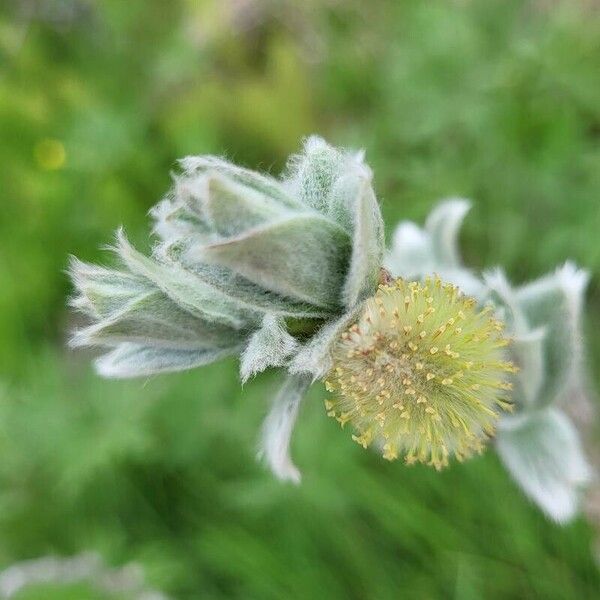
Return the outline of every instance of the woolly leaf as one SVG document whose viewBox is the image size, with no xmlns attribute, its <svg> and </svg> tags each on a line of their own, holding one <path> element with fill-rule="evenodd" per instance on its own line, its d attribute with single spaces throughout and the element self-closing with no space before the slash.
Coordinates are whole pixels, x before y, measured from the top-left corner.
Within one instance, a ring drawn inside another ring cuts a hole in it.
<svg viewBox="0 0 600 600">
<path fill-rule="evenodd" d="M 306 205 L 324 214 L 328 213 L 328 198 L 333 185 L 336 179 L 344 170 L 345 157 L 340 151 L 327 144 L 324 140 L 316 136 L 312 136 L 306 139 L 302 154 L 291 157 L 288 166 L 288 173 L 285 179 L 286 186 L 292 195 L 298 198 Z"/>
<path fill-rule="evenodd" d="M 447 268 L 455 268 L 460 267 L 462 263 L 458 246 L 458 234 L 463 220 L 470 208 L 470 202 L 463 199 L 449 199 L 441 203 L 430 213 L 425 225 L 425 230 L 430 236 L 433 254 L 437 264 Z"/>
<path fill-rule="evenodd" d="M 484 281 L 488 289 L 490 298 L 495 305 L 504 308 L 504 321 L 511 333 L 517 336 L 526 336 L 530 334 L 531 330 L 531 326 L 524 312 L 517 299 L 516 292 L 511 285 L 502 269 L 496 267 L 496 269 L 488 271 L 483 274 Z"/>
<path fill-rule="evenodd" d="M 194 238 L 182 239 L 175 243 L 162 245 L 155 251 L 159 258 L 168 264 L 172 263 L 188 271 L 203 282 L 229 297 L 231 301 L 252 312 L 268 313 L 299 318 L 325 318 L 331 314 L 330 310 L 319 308 L 305 302 L 295 301 L 265 289 L 227 268 L 217 265 L 205 264 L 189 258 L 194 247 Z"/>
<path fill-rule="evenodd" d="M 544 347 L 546 342 L 547 330 L 546 325 L 533 329 L 518 300 L 516 292 L 512 287 L 501 269 L 495 269 L 484 274 L 484 280 L 489 290 L 490 298 L 502 313 L 502 320 L 506 323 L 508 331 L 512 334 L 514 340 L 510 347 L 510 351 L 516 364 L 520 369 L 514 378 L 516 386 L 513 397 L 523 408 L 530 409 L 535 408 L 549 398 L 542 393 L 542 387 L 547 376 L 544 358 Z"/>
<path fill-rule="evenodd" d="M 349 254 L 349 238 L 337 225 L 317 215 L 306 213 L 250 230 L 236 237 L 200 248 L 191 248 L 187 259 L 195 259 L 229 268 L 270 291 L 324 308 L 328 308 L 337 305 Z"/>
<path fill-rule="evenodd" d="M 441 205 L 432 212 L 428 220 L 429 229 L 425 230 L 410 221 L 400 222 L 393 235 L 392 245 L 385 258 L 385 265 L 393 275 L 409 279 L 420 279 L 433 273 L 438 274 L 443 280 L 458 286 L 463 293 L 481 300 L 485 297 L 485 286 L 470 270 L 461 265 L 457 247 L 456 232 L 452 233 L 452 227 L 445 228 L 443 218 L 446 212 L 452 213 L 455 218 L 459 212 L 459 207 L 453 205 L 454 201 Z"/>
<path fill-rule="evenodd" d="M 291 435 L 297 416 L 300 403 L 311 384 L 311 377 L 304 375 L 289 375 L 274 400 L 271 409 L 264 422 L 262 432 L 259 454 L 266 462 L 276 477 L 296 483 L 300 482 L 301 476 L 299 471 L 290 458 L 289 450 Z"/>
<path fill-rule="evenodd" d="M 254 319 L 254 315 L 214 288 L 206 284 L 192 274 L 175 265 L 165 265 L 145 256 L 134 249 L 128 242 L 123 233 L 119 232 L 117 238 L 117 246 L 116 251 L 125 264 L 133 273 L 144 277 L 153 283 L 178 305 L 198 318 L 217 321 L 235 328 L 241 328 Z"/>
<path fill-rule="evenodd" d="M 537 406 L 545 376 L 544 365 L 544 347 L 546 332 L 546 328 L 539 328 L 528 333 L 515 337 L 510 347 L 514 361 L 520 370 L 515 377 L 516 385 L 513 397 L 525 408 L 532 408 Z"/>
<path fill-rule="evenodd" d="M 91 265 L 72 257 L 70 262 L 69 273 L 74 283 L 77 294 L 71 301 L 71 305 L 93 317 L 104 318 L 123 309 L 132 300 L 142 294 L 153 291 L 155 287 L 145 279 L 122 271 Z"/>
<path fill-rule="evenodd" d="M 539 405 L 547 405 L 555 401 L 566 393 L 573 384 L 578 385 L 577 379 L 581 378 L 581 366 L 583 347 L 580 323 L 583 297 L 589 277 L 587 273 L 568 263 L 554 273 L 531 283 L 517 290 L 516 295 L 519 306 L 532 326 L 542 326 L 546 328 L 544 348 L 544 361 L 545 379 L 539 397 Z"/>
<path fill-rule="evenodd" d="M 144 294 L 131 301 L 122 310 L 108 318 L 77 332 L 72 339 L 73 346 L 115 345 L 122 342 L 133 342 L 145 345 L 182 349 L 194 349 L 216 347 L 226 347 L 239 342 L 244 334 L 237 330 L 217 323 L 213 323 L 196 318 L 180 308 L 159 290 Z"/>
<path fill-rule="evenodd" d="M 225 160 L 212 156 L 189 156 L 178 161 L 185 173 L 185 177 L 193 179 L 200 175 L 208 173 L 217 173 L 228 177 L 239 184 L 250 188 L 275 200 L 284 206 L 297 209 L 303 208 L 303 204 L 287 192 L 284 185 L 273 178 L 235 165 Z"/>
<path fill-rule="evenodd" d="M 152 231 L 164 240 L 174 239 L 187 235 L 193 235 L 205 241 L 213 239 L 215 234 L 204 210 L 204 202 L 207 195 L 207 185 L 206 178 L 197 178 L 175 177 L 173 190 L 149 212 L 155 223 Z"/>
<path fill-rule="evenodd" d="M 288 369 L 290 373 L 299 374 L 312 374 L 313 381 L 324 376 L 330 369 L 332 365 L 331 348 L 340 335 L 351 323 L 357 319 L 362 309 L 362 302 L 336 320 L 329 321 L 300 348 L 290 362 Z"/>
<path fill-rule="evenodd" d="M 96 368 L 99 374 L 108 378 L 131 378 L 169 372 L 181 371 L 205 365 L 239 352 L 240 345 L 217 349 L 211 348 L 194 350 L 144 346 L 143 344 L 123 343 L 111 352 L 96 360 Z"/>
<path fill-rule="evenodd" d="M 207 181 L 208 194 L 205 207 L 207 215 L 219 235 L 226 237 L 241 234 L 246 230 L 260 225 L 270 220 L 284 217 L 290 211 L 282 207 L 269 197 L 248 187 L 244 187 L 224 177 L 212 176 Z"/>
<path fill-rule="evenodd" d="M 558 522 L 566 522 L 573 518 L 577 512 L 581 488 L 590 480 L 590 469 L 583 454 L 575 428 L 564 414 L 554 409 L 549 409 L 527 416 L 523 415 L 503 419 L 497 435 L 497 449 L 501 459 L 517 483 L 523 490 L 549 517 Z"/>
<path fill-rule="evenodd" d="M 429 235 L 424 232 L 422 228 L 409 221 L 405 221 L 398 224 L 392 238 L 392 246 L 386 257 L 385 265 L 393 274 L 409 279 L 419 278 L 426 273 L 431 273 L 435 270 L 433 252 Z"/>
<path fill-rule="evenodd" d="M 297 340 L 286 331 L 284 320 L 270 315 L 266 315 L 261 328 L 256 331 L 250 338 L 241 356 L 240 374 L 243 382 L 247 381 L 250 377 L 270 367 L 282 366 L 298 346 Z"/>
<path fill-rule="evenodd" d="M 371 179 L 371 172 L 363 162 L 363 154 L 343 151 L 331 146 L 318 136 L 311 136 L 305 141 L 302 153 L 291 157 L 283 183 L 290 194 L 299 199 L 304 205 L 312 208 L 328 216 L 348 231 L 352 230 L 354 219 L 354 203 L 356 196 L 356 182 L 361 179 Z"/>
<path fill-rule="evenodd" d="M 469 269 L 463 268 L 441 268 L 435 271 L 443 280 L 458 286 L 462 293 L 481 301 L 485 300 L 487 291 L 481 280 L 476 277 Z"/>
<path fill-rule="evenodd" d="M 359 301 L 374 293 L 377 286 L 380 268 L 382 263 L 384 248 L 383 222 L 377 201 L 369 180 L 361 179 L 354 205 L 353 242 L 350 264 L 343 291 L 343 301 L 346 307 L 351 308 Z"/>
</svg>

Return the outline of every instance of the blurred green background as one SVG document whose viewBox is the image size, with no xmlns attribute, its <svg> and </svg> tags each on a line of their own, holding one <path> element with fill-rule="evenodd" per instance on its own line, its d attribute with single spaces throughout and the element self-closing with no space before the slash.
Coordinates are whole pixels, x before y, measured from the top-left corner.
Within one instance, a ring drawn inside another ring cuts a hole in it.
<svg viewBox="0 0 600 600">
<path fill-rule="evenodd" d="M 277 376 L 269 372 L 240 389 L 234 360 L 188 373 L 130 382 L 103 381 L 93 374 L 89 355 L 69 351 L 64 344 L 76 319 L 65 306 L 70 287 L 64 272 L 69 252 L 87 260 L 110 260 L 100 249 L 122 223 L 139 246 L 149 247 L 147 212 L 168 188 L 175 159 L 190 154 L 223 154 L 244 165 L 277 173 L 305 135 L 318 132 L 334 144 L 366 148 L 389 233 L 399 218 L 423 219 L 436 200 L 449 195 L 464 195 L 476 201 L 462 237 L 467 261 L 477 267 L 503 264 L 516 282 L 541 275 L 569 257 L 592 270 L 586 329 L 592 372 L 600 375 L 600 7 L 595 0 L 462 1 L 254 0 L 103 0 L 5 0 L 0 7 L 0 568 L 29 557 L 97 550 L 114 566 L 133 561 L 143 565 L 149 584 L 176 598 L 351 599 L 579 599 L 600 597 L 600 574 L 589 549 L 595 534 L 583 519 L 562 528 L 547 521 L 516 489 L 492 452 L 439 474 L 424 467 L 408 468 L 363 451 L 323 413 L 321 388 L 316 385 L 303 406 L 292 449 L 305 477 L 301 488 L 279 484 L 255 460 L 256 440 Z M 51 598 L 84 598 L 68 590 Z"/>
</svg>

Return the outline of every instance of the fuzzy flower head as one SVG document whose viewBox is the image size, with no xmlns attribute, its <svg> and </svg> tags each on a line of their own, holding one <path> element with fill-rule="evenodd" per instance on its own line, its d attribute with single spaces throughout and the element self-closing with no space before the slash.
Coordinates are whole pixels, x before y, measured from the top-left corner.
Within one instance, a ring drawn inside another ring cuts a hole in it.
<svg viewBox="0 0 600 600">
<path fill-rule="evenodd" d="M 329 416 L 335 417 L 343 426 L 349 421 L 356 431 L 352 438 L 365 448 L 374 444 L 388 461 L 403 456 L 407 464 L 422 462 L 439 469 L 447 465 L 452 454 L 460 461 L 483 449 L 486 439 L 493 435 L 501 412 L 512 408 L 507 395 L 512 386 L 505 379 L 516 368 L 506 359 L 505 351 L 508 341 L 502 334 L 503 324 L 493 316 L 491 307 L 480 309 L 472 298 L 464 296 L 455 285 L 443 282 L 437 277 L 418 282 L 407 282 L 401 279 L 380 286 L 375 296 L 367 300 L 359 320 L 342 334 L 333 349 L 333 365 L 325 385 L 333 395 L 325 404 Z"/>
</svg>

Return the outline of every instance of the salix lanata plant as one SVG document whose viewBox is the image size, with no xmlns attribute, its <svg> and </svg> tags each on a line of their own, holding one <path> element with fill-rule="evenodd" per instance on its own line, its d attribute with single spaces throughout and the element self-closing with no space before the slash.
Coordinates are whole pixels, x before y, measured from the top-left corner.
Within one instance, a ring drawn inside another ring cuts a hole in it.
<svg viewBox="0 0 600 600">
<path fill-rule="evenodd" d="M 441 203 L 431 212 L 423 229 L 411 222 L 402 222 L 396 227 L 391 248 L 386 257 L 386 265 L 392 273 L 410 280 L 420 280 L 433 272 L 458 285 L 481 304 L 492 303 L 498 316 L 504 320 L 512 340 L 510 351 L 519 370 L 513 375 L 515 412 L 502 417 L 499 423 L 495 446 L 500 458 L 518 485 L 550 517 L 559 522 L 570 520 L 577 512 L 581 493 L 591 477 L 591 469 L 584 455 L 578 432 L 562 408 L 586 396 L 581 327 L 581 316 L 584 292 L 588 281 L 588 273 L 568 263 L 542 278 L 522 286 L 513 287 L 499 268 L 477 276 L 462 264 L 458 248 L 458 232 L 471 203 L 461 199 L 452 199 Z"/>
<path fill-rule="evenodd" d="M 300 401 L 311 383 L 328 372 L 329 347 L 354 318 L 364 299 L 372 295 L 377 288 L 384 249 L 383 224 L 371 182 L 372 176 L 360 153 L 338 151 L 315 136 L 307 140 L 302 154 L 291 159 L 285 177 L 277 179 L 238 167 L 222 159 L 209 156 L 184 158 L 170 194 L 151 211 L 158 240 L 150 258 L 135 250 L 120 230 L 114 250 L 120 261 L 118 268 L 105 268 L 72 260 L 71 273 L 77 292 L 72 304 L 90 317 L 94 323 L 73 335 L 74 346 L 101 346 L 111 350 L 95 362 L 98 372 L 105 377 L 134 377 L 198 367 L 233 354 L 239 355 L 242 381 L 269 367 L 285 367 L 288 375 L 266 419 L 262 437 L 262 453 L 277 477 L 299 481 L 300 474 L 289 458 L 288 447 Z"/>
<path fill-rule="evenodd" d="M 279 179 L 249 171 L 212 156 L 183 158 L 172 192 L 151 211 L 158 240 L 150 257 L 140 254 L 119 231 L 114 250 L 121 263 L 115 268 L 103 268 L 72 260 L 71 273 L 78 293 L 72 303 L 91 318 L 92 324 L 74 334 L 73 345 L 106 347 L 109 352 L 96 361 L 98 372 L 108 377 L 131 377 L 194 368 L 233 354 L 239 355 L 242 381 L 271 366 L 285 369 L 287 376 L 264 423 L 261 447 L 266 461 L 279 478 L 298 481 L 301 476 L 289 457 L 289 442 L 302 397 L 313 381 L 324 378 L 333 395 L 325 401 L 328 414 L 354 430 L 357 443 L 376 448 L 389 460 L 401 457 L 408 463 L 421 462 L 441 469 L 454 457 L 461 460 L 484 448 L 503 412 L 512 408 L 509 377 L 515 370 L 507 355 L 507 343 L 499 317 L 455 286 L 434 276 L 421 282 L 393 280 L 382 266 L 384 251 L 383 222 L 372 185 L 372 174 L 360 153 L 337 150 L 318 138 L 310 138 Z"/>
</svg>

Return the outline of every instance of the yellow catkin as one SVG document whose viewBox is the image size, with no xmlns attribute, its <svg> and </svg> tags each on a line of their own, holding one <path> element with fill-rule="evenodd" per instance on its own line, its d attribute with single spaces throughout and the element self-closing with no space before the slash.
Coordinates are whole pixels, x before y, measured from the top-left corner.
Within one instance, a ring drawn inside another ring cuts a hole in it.
<svg viewBox="0 0 600 600">
<path fill-rule="evenodd" d="M 509 374 L 515 371 L 514 365 L 506 359 L 506 339 L 502 335 L 503 324 L 495 318 L 490 308 L 480 309 L 472 298 L 464 297 L 457 287 L 434 277 L 419 283 L 399 279 L 379 287 L 375 296 L 366 301 L 364 310 L 359 320 L 340 336 L 333 349 L 333 366 L 326 379 L 326 388 L 332 395 L 326 402 L 326 411 L 343 425 L 350 424 L 355 431 L 354 440 L 365 448 L 374 445 L 388 461 L 402 456 L 407 464 L 421 462 L 439 469 L 446 466 L 451 455 L 460 461 L 483 450 L 486 440 L 492 435 L 500 413 L 511 408 Z"/>
</svg>

